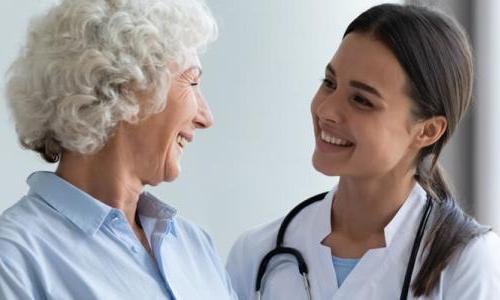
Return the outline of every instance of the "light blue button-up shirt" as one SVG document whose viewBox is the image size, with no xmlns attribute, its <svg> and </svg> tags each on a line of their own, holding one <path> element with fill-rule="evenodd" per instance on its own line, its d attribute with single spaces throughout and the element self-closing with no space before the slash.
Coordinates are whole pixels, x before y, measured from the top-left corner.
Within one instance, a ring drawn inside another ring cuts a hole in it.
<svg viewBox="0 0 500 300">
<path fill-rule="evenodd" d="M 28 177 L 29 193 L 16 204 L 4 212 L 0 218 L 0 299 L 132 299 L 136 300 L 163 299 L 195 300 L 202 299 L 236 299 L 226 272 L 207 234 L 197 226 L 175 215 L 176 211 L 146 192 L 141 195 L 138 205 L 138 215 L 153 253 L 149 254 L 136 237 L 121 210 L 110 207 L 90 196 L 51 172 L 37 172 Z"/>
</svg>

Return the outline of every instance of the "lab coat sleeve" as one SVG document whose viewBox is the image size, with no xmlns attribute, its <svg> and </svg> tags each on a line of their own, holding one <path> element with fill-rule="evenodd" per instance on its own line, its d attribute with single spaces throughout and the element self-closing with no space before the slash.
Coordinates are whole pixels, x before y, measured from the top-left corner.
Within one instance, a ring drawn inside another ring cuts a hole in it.
<svg viewBox="0 0 500 300">
<path fill-rule="evenodd" d="M 246 233 L 241 236 L 237 240 L 230 251 L 227 261 L 226 267 L 228 271 L 231 278 L 232 285 L 237 295 L 239 300 L 246 300 L 250 299 L 251 284 L 253 281 L 251 264 L 250 262 L 252 255 L 246 254 L 247 244 L 247 239 L 248 233 Z"/>
<path fill-rule="evenodd" d="M 450 280 L 444 287 L 443 298 L 447 300 L 467 300 L 471 299 L 478 300 L 484 300 L 499 299 L 500 295 L 500 239 L 495 233 L 491 232 L 476 238 L 470 242 L 450 267 Z"/>
</svg>

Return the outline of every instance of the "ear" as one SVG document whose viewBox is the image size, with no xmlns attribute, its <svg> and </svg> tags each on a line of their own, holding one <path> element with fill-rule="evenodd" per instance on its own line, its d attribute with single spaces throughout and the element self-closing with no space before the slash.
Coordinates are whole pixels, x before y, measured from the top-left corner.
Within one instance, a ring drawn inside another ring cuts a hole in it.
<svg viewBox="0 0 500 300">
<path fill-rule="evenodd" d="M 447 129 L 447 119 L 443 116 L 436 116 L 422 121 L 418 124 L 419 130 L 416 137 L 414 141 L 414 146 L 421 149 L 433 144 L 438 141 Z"/>
</svg>

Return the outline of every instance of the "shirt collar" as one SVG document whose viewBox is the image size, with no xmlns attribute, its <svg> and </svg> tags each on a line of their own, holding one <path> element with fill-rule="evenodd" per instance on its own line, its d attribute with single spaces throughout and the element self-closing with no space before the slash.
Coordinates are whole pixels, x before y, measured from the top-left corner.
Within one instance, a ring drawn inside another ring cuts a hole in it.
<svg viewBox="0 0 500 300">
<path fill-rule="evenodd" d="M 27 182 L 30 187 L 29 193 L 38 195 L 49 205 L 67 218 L 84 232 L 90 235 L 94 235 L 112 212 L 117 210 L 96 199 L 90 195 L 58 176 L 52 172 L 35 172 L 28 177 Z M 160 222 L 155 222 L 156 226 L 164 226 L 161 231 L 175 233 L 175 229 L 171 220 L 176 214 L 176 210 L 172 207 L 162 202 L 148 192 L 145 192 L 140 195 L 138 205 L 138 213 L 141 219 L 155 220 Z"/>
<path fill-rule="evenodd" d="M 161 201 L 151 194 L 147 192 L 145 192 L 140 195 L 138 206 L 138 214 L 144 231 L 151 243 L 152 234 L 156 232 L 163 234 L 171 234 L 177 238 L 175 227 L 174 217 L 177 213 L 176 209 Z"/>
<path fill-rule="evenodd" d="M 35 172 L 28 177 L 27 182 L 30 187 L 29 193 L 38 195 L 48 204 L 67 218 L 78 227 L 86 233 L 90 235 L 94 235 L 100 227 L 108 215 L 112 210 L 112 208 L 94 198 L 88 194 L 74 186 L 52 172 Z"/>
<path fill-rule="evenodd" d="M 138 206 L 138 211 L 140 215 L 147 217 L 154 218 L 162 220 L 170 219 L 176 215 L 177 211 L 174 207 L 168 205 L 157 198 L 151 194 L 147 192 L 143 192 L 140 196 Z"/>
</svg>

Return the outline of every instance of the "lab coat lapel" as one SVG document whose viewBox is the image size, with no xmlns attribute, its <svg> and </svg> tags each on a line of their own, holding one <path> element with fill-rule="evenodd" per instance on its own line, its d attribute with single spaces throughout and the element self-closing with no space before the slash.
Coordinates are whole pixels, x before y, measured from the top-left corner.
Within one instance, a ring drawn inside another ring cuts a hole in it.
<svg viewBox="0 0 500 300">
<path fill-rule="evenodd" d="M 399 299 L 401 288 L 403 284 L 405 273 L 413 242 L 422 213 L 425 205 L 426 195 L 425 191 L 417 183 L 416 185 L 400 209 L 384 230 L 386 242 L 386 247 L 368 250 L 346 279 L 335 296 L 336 299 Z M 414 272 L 418 270 L 418 266 L 416 266 Z"/>
<path fill-rule="evenodd" d="M 425 203 L 426 195 L 425 191 L 417 184 L 401 208 L 385 229 L 386 247 L 382 248 L 369 250 L 362 258 L 346 279 L 340 289 L 337 286 L 336 275 L 333 266 L 330 248 L 322 245 L 322 241 L 331 231 L 331 220 L 330 216 L 333 198 L 336 191 L 336 187 L 326 195 L 325 199 L 299 213 L 291 223 L 285 237 L 285 245 L 296 248 L 302 253 L 308 265 L 311 290 L 313 299 L 343 299 L 347 300 L 364 299 L 398 299 L 412 244 Z M 277 281 L 276 286 L 286 286 L 290 288 L 287 292 L 302 293 L 303 287 L 297 276 L 296 261 L 287 265 L 282 263 L 283 272 L 289 272 L 290 279 L 284 273 L 277 276 L 270 276 L 267 283 L 272 286 L 273 278 Z M 277 296 L 264 299 L 296 299 L 294 297 L 286 298 Z M 273 289 L 269 288 L 270 296 Z M 279 269 L 273 272 L 279 273 Z"/>
<path fill-rule="evenodd" d="M 304 254 L 304 257 L 309 267 L 309 276 L 312 295 L 313 299 L 331 299 L 336 292 L 337 288 L 336 281 L 336 276 L 333 268 L 330 248 L 322 245 L 321 242 L 331 231 L 330 213 L 333 198 L 336 188 L 335 188 L 326 195 L 324 199 L 311 209 L 305 212 L 304 218 L 300 220 L 304 223 L 293 236 L 296 239 L 295 244 L 302 244 L 301 248 Z"/>
</svg>

